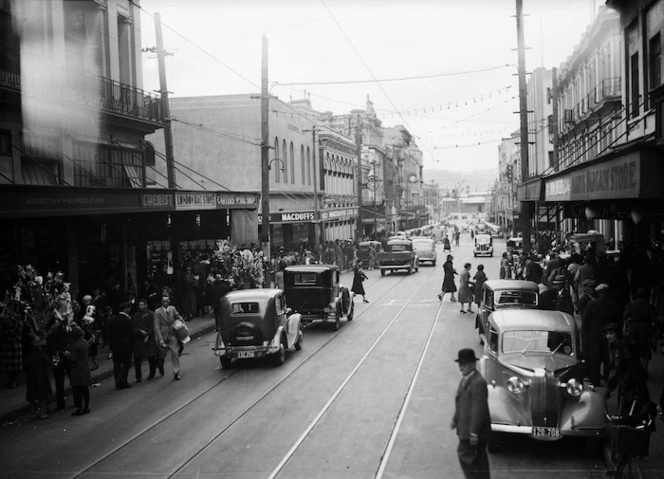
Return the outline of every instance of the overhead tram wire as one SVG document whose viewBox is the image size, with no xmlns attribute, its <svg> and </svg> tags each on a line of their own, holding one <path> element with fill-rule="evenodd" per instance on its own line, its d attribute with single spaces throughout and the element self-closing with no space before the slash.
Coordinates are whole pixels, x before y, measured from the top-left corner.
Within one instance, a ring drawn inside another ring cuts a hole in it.
<svg viewBox="0 0 664 479">
<path fill-rule="evenodd" d="M 194 174 L 198 175 L 204 179 L 222 188 L 227 191 L 232 191 L 231 189 L 221 184 L 201 173 L 182 163 L 178 162 L 174 160 L 175 163 L 185 168 L 190 171 Z M 155 150 L 155 154 L 161 158 L 165 160 L 166 158 L 165 154 Z"/>
<path fill-rule="evenodd" d="M 453 76 L 491 71 L 516 66 L 512 64 L 506 64 L 504 65 L 491 67 L 480 69 L 456 72 L 443 73 L 426 75 L 422 75 L 406 77 L 397 77 L 381 79 L 366 80 L 346 80 L 332 81 L 292 82 L 281 83 L 277 82 L 274 84 L 281 86 L 294 86 L 317 85 L 336 85 L 361 84 L 379 82 L 383 83 L 388 82 L 403 81 Z"/>
<path fill-rule="evenodd" d="M 325 0 L 320 1 L 329 13 L 333 20 L 344 36 L 349 44 L 356 54 L 369 73 L 392 106 L 395 111 L 399 112 L 399 115 L 408 129 L 413 135 L 415 134 L 412 128 L 407 121 L 400 112 L 394 103 L 375 76 L 358 51 L 344 30 L 339 23 L 334 15 L 325 2 Z"/>
<path fill-rule="evenodd" d="M 201 124 L 194 123 L 177 117 L 173 117 L 172 120 L 186 125 L 199 130 L 219 137 L 249 144 L 255 146 L 260 146 L 260 143 L 256 142 L 252 142 L 251 140 L 211 129 Z"/>
<path fill-rule="evenodd" d="M 255 83 L 228 65 L 223 62 L 203 48 L 168 25 L 162 22 L 163 26 L 187 42 L 195 47 L 207 56 L 224 67 L 225 68 L 236 75 L 243 80 L 260 90 L 260 86 Z M 131 4 L 135 6 L 152 18 L 154 19 L 154 15 L 144 9 L 141 5 L 137 3 L 133 0 L 128 0 Z"/>
</svg>

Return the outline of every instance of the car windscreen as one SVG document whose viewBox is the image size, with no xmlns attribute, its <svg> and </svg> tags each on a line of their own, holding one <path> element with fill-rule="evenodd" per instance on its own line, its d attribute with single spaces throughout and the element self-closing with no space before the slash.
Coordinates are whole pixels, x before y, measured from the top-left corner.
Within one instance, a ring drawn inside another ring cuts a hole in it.
<svg viewBox="0 0 664 479">
<path fill-rule="evenodd" d="M 502 338 L 502 353 L 509 353 L 519 352 L 524 354 L 530 352 L 559 354 L 569 356 L 573 356 L 573 344 L 571 334 L 567 332 L 555 331 L 529 330 L 516 330 L 512 331 L 504 331 Z"/>
<path fill-rule="evenodd" d="M 238 314 L 257 314 L 259 311 L 259 303 L 255 302 L 240 302 L 236 303 L 231 303 L 231 314 L 235 315 Z"/>
<path fill-rule="evenodd" d="M 410 251 L 412 247 L 412 246 L 405 244 L 388 244 L 386 247 L 385 251 L 390 252 Z"/>
<path fill-rule="evenodd" d="M 488 236 L 480 236 L 478 235 L 475 240 L 476 244 L 487 244 L 491 243 L 491 238 Z"/>
<path fill-rule="evenodd" d="M 413 241 L 413 248 L 415 249 L 424 250 L 429 249 L 433 249 L 433 243 L 429 241 Z"/>
<path fill-rule="evenodd" d="M 516 304 L 525 305 L 531 305 L 535 306 L 538 304 L 537 300 L 538 296 L 537 292 L 533 291 L 513 290 L 507 290 L 505 291 L 496 291 L 495 293 L 494 304 L 498 306 L 503 305 L 512 305 Z"/>
<path fill-rule="evenodd" d="M 293 274 L 293 286 L 313 286 L 317 284 L 320 277 L 320 275 L 313 272 L 302 272 Z"/>
</svg>

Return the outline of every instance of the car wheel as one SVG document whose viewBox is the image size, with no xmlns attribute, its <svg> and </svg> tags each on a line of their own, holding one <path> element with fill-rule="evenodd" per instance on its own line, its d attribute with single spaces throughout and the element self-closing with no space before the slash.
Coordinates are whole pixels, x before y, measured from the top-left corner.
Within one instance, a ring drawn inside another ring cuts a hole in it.
<svg viewBox="0 0 664 479">
<path fill-rule="evenodd" d="M 475 252 L 474 255 L 475 259 L 477 256 L 477 255 Z"/>
<path fill-rule="evenodd" d="M 408 275 L 410 275 L 413 273 L 413 269 L 412 266 L 409 266 L 407 271 Z"/>
<path fill-rule="evenodd" d="M 286 359 L 286 349 L 282 339 L 280 343 L 278 352 L 274 354 L 274 362 L 276 366 L 280 366 L 284 364 Z"/>
<path fill-rule="evenodd" d="M 433 267 L 437 266 L 436 265 L 436 261 L 433 261 L 432 264 Z"/>
<path fill-rule="evenodd" d="M 347 315 L 347 321 L 351 321 L 353 320 L 354 312 L 354 302 L 351 301 L 349 309 Z"/>
<path fill-rule="evenodd" d="M 223 356 L 220 356 L 220 361 L 221 369 L 228 369 L 231 367 L 232 359 L 225 355 L 221 355 Z"/>
<path fill-rule="evenodd" d="M 381 276 L 385 276 L 385 273 L 386 275 L 385 269 L 381 269 Z"/>
<path fill-rule="evenodd" d="M 303 339 L 303 332 L 302 328 L 299 329 L 298 338 L 294 345 L 296 351 L 300 351 L 302 349 Z"/>
</svg>

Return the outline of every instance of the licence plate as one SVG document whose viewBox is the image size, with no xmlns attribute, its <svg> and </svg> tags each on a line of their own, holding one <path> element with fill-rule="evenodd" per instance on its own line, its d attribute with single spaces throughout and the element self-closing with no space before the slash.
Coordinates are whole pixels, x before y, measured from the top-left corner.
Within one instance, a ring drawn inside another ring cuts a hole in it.
<svg viewBox="0 0 664 479">
<path fill-rule="evenodd" d="M 237 358 L 252 358 L 255 356 L 255 352 L 253 351 L 240 351 L 236 354 L 238 354 Z"/>
<path fill-rule="evenodd" d="M 542 427 L 533 427 L 533 436 L 535 437 L 556 438 L 560 437 L 560 428 Z"/>
</svg>

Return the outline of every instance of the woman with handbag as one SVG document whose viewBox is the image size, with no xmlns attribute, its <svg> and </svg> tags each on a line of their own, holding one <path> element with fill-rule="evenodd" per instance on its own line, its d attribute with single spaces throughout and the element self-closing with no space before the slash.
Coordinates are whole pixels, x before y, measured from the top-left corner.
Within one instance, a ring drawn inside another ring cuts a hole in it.
<svg viewBox="0 0 664 479">
<path fill-rule="evenodd" d="M 353 297 L 358 294 L 362 295 L 363 300 L 364 304 L 370 301 L 366 299 L 366 295 L 362 282 L 367 279 L 368 279 L 361 267 L 359 262 L 355 264 L 353 282 L 351 290 L 353 293 Z"/>
</svg>

